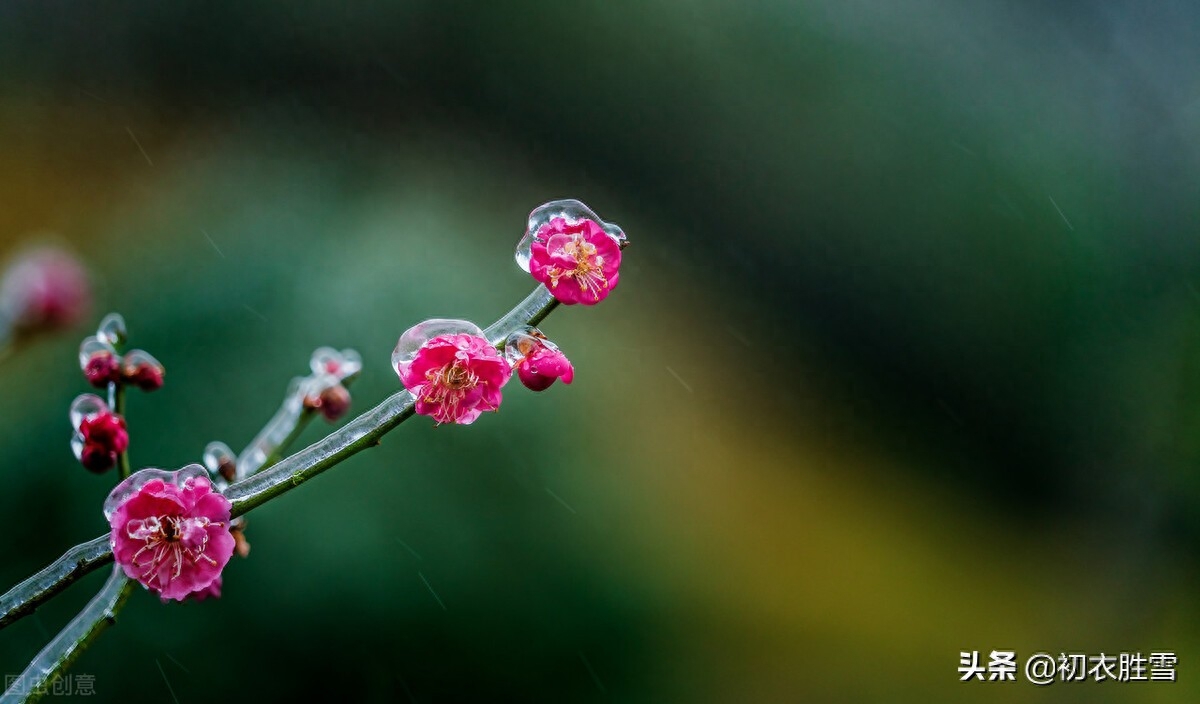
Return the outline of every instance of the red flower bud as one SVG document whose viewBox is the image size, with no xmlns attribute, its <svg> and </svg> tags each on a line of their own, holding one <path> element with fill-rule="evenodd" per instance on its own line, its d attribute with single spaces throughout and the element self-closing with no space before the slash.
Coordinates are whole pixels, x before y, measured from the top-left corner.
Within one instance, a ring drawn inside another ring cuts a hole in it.
<svg viewBox="0 0 1200 704">
<path fill-rule="evenodd" d="M 100 351 L 89 357 L 83 371 L 86 378 L 91 385 L 97 388 L 105 388 L 109 383 L 120 380 L 120 363 L 116 356 L 110 352 Z"/>
</svg>

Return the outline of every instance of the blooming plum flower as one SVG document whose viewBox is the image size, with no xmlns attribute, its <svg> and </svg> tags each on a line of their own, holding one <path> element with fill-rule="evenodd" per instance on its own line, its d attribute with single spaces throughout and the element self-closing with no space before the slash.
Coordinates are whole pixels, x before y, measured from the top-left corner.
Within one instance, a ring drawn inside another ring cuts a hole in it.
<svg viewBox="0 0 1200 704">
<path fill-rule="evenodd" d="M 556 299 L 565 304 L 593 305 L 606 298 L 618 283 L 622 249 L 627 240 L 620 227 L 604 222 L 582 203 L 576 200 L 563 200 L 547 203 L 530 213 L 527 230 L 517 249 L 518 264 L 549 289 Z"/>
<path fill-rule="evenodd" d="M 538 330 L 530 328 L 526 331 L 513 333 L 506 341 L 505 354 L 510 363 L 514 366 L 521 383 L 533 391 L 543 391 L 560 378 L 567 384 L 572 383 L 574 370 L 567 357 Z"/>
<path fill-rule="evenodd" d="M 110 410 L 103 400 L 92 394 L 84 394 L 76 398 L 70 409 L 70 419 L 76 431 L 71 444 L 75 456 L 87 470 L 97 473 L 101 473 L 115 466 L 121 453 L 127 450 L 129 439 L 124 419 Z"/>
<path fill-rule="evenodd" d="M 392 357 L 393 366 L 404 386 L 415 396 L 415 413 L 432 416 L 438 424 L 448 423 L 471 424 L 484 412 L 497 410 L 502 400 L 501 389 L 511 377 L 511 368 L 506 360 L 475 325 L 466 321 L 436 319 L 423 322 L 407 330 L 400 338 Z"/>
<path fill-rule="evenodd" d="M 214 491 L 203 467 L 190 465 L 176 472 L 148 469 L 139 470 L 114 488 L 105 503 L 105 512 L 110 524 L 110 540 L 115 560 L 129 578 L 136 580 L 165 600 L 182 600 L 192 594 L 198 599 L 219 595 L 221 572 L 233 554 L 236 542 L 230 531 L 230 501 Z"/>
</svg>

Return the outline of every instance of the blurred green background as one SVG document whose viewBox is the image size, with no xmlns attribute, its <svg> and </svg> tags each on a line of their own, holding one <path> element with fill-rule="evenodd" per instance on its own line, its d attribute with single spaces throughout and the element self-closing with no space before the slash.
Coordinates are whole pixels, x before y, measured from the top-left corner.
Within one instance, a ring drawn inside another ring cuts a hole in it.
<svg viewBox="0 0 1200 704">
<path fill-rule="evenodd" d="M 98 298 L 88 323 L 3 361 L 0 580 L 6 588 L 106 528 L 99 506 L 114 477 L 88 475 L 70 456 L 67 404 L 87 388 L 75 364 L 78 342 L 109 309 L 127 316 L 132 341 L 166 363 L 167 386 L 128 403 L 134 465 L 174 468 L 197 460 L 210 439 L 244 447 L 321 344 L 360 349 L 366 369 L 353 391 L 358 412 L 399 388 L 387 359 L 399 333 L 426 317 L 465 317 L 486 325 L 533 288 L 511 259 L 528 210 L 549 199 L 577 196 L 630 234 L 621 287 L 600 307 L 558 309 L 542 327 L 576 362 L 576 383 L 537 396 L 511 384 L 502 411 L 464 429 L 413 419 L 369 451 L 249 515 L 250 559 L 231 562 L 220 601 L 163 606 L 142 591 L 72 671 L 94 675 L 98 700 L 697 702 L 947 701 L 1200 702 L 1200 560 L 1200 9 L 1194 3 L 848 2 L 391 3 L 344 8 L 314 3 L 3 4 L 0 12 L 0 240 L 6 253 L 49 231 L 89 262 Z M 1034 685 L 958 682 L 959 651 L 1176 652 L 1178 683 Z M 98 573 L 0 634 L 0 670 L 17 673 L 104 580 Z"/>
</svg>

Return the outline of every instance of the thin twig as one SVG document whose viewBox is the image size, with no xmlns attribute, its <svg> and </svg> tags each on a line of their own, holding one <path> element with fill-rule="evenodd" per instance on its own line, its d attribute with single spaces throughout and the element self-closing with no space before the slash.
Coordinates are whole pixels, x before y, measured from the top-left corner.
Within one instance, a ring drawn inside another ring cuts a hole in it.
<svg viewBox="0 0 1200 704">
<path fill-rule="evenodd" d="M 119 382 L 110 382 L 110 403 L 113 413 L 123 419 L 125 418 L 125 392 L 126 388 L 124 384 Z M 130 476 L 131 470 L 128 448 L 118 454 L 118 466 L 119 476 L 122 480 Z"/>
</svg>

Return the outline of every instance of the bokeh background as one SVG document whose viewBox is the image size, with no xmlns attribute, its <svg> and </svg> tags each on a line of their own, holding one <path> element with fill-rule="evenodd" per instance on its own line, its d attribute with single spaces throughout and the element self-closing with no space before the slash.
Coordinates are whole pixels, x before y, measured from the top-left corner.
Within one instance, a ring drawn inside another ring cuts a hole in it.
<svg viewBox="0 0 1200 704">
<path fill-rule="evenodd" d="M 167 386 L 129 401 L 133 464 L 174 468 L 196 460 L 210 439 L 245 446 L 320 344 L 360 349 L 366 369 L 353 391 L 360 412 L 399 388 L 387 360 L 400 331 L 427 317 L 466 317 L 486 325 L 532 289 L 511 258 L 529 209 L 551 198 L 579 197 L 631 235 L 621 287 L 600 307 L 557 310 L 542 327 L 576 362 L 576 383 L 537 395 L 511 385 L 502 411 L 464 429 L 411 420 L 369 451 L 249 515 L 250 559 L 231 562 L 220 601 L 163 606 L 142 591 L 72 671 L 94 675 L 97 700 L 697 702 L 945 701 L 1200 702 L 1200 563 L 1200 9 L 1193 2 L 775 2 L 274 3 L 5 3 L 0 10 L 0 241 L 5 254 L 47 235 L 70 245 L 91 267 L 97 302 L 87 323 L 3 361 L 0 580 L 6 588 L 106 527 L 98 508 L 114 477 L 87 474 L 71 458 L 67 404 L 86 388 L 75 359 L 78 342 L 108 309 L 126 315 L 132 340 L 167 364 Z M 959 651 L 1177 652 L 1178 683 L 1054 685 L 958 683 Z M 0 670 L 16 673 L 104 580 L 98 573 L 0 634 Z"/>
</svg>

